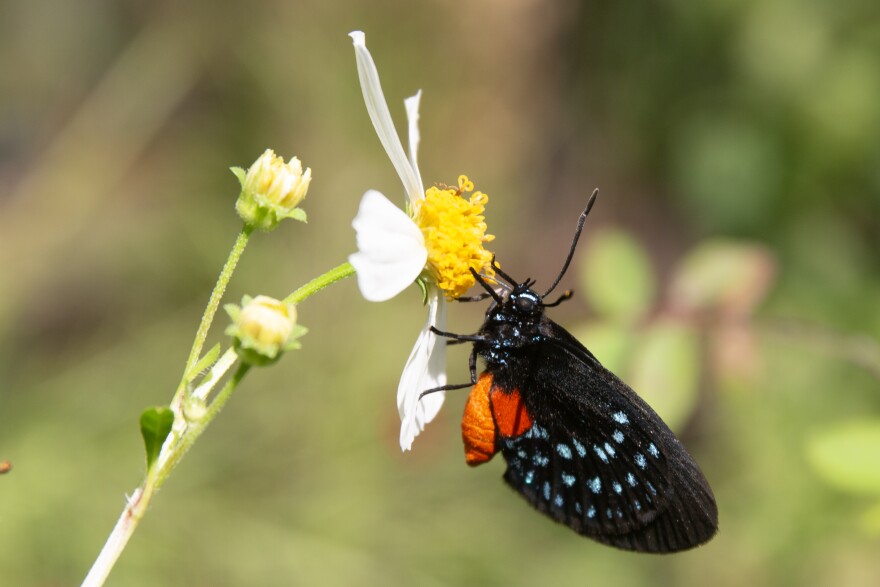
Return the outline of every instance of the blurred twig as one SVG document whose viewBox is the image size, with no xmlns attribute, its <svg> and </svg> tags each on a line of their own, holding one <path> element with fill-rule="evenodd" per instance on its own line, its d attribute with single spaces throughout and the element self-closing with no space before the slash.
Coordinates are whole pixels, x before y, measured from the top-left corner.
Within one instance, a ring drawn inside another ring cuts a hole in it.
<svg viewBox="0 0 880 587">
<path fill-rule="evenodd" d="M 773 319 L 757 321 L 753 324 L 761 333 L 784 341 L 804 346 L 824 355 L 845 360 L 864 369 L 880 381 L 880 342 L 868 335 L 841 332 L 825 326 L 791 319 Z"/>
<path fill-rule="evenodd" d="M 118 57 L 66 125 L 59 130 L 38 160 L 32 163 L 8 198 L 8 204 L 0 217 L 0 233 L 12 246 L 0 248 L 0 267 L 15 269 L 16 277 L 0 284 L 0 323 L 17 306 L 16 301 L 57 266 L 48 259 L 65 256 L 64 248 L 100 216 L 100 205 L 111 197 L 134 163 L 193 87 L 199 76 L 199 64 L 206 40 L 201 27 L 190 27 L 188 21 L 164 15 L 147 25 Z M 27 251 L 28 263 L 21 263 L 21 251 Z"/>
</svg>

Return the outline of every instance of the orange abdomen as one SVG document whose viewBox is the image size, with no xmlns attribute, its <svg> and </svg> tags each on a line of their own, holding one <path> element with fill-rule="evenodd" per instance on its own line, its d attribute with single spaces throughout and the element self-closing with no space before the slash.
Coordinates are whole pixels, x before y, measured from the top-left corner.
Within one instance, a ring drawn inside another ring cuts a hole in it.
<svg viewBox="0 0 880 587">
<path fill-rule="evenodd" d="M 532 426 L 532 421 L 517 390 L 505 391 L 493 386 L 493 376 L 485 371 L 480 375 L 469 396 L 462 421 L 462 434 L 465 447 L 466 462 L 473 467 L 490 460 L 497 450 L 496 441 L 498 433 L 506 438 L 520 436 Z"/>
<path fill-rule="evenodd" d="M 466 461 L 469 465 L 474 466 L 481 464 L 490 460 L 496 451 L 495 438 L 496 431 L 490 403 L 490 395 L 493 379 L 491 374 L 483 372 L 479 377 L 477 382 L 472 389 L 467 401 L 462 421 L 462 436 L 464 441 Z"/>
</svg>

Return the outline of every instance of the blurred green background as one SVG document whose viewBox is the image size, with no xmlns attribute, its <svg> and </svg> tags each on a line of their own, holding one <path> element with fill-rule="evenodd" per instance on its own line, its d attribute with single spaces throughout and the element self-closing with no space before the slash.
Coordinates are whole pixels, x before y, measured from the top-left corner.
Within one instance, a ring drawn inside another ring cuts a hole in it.
<svg viewBox="0 0 880 587">
<path fill-rule="evenodd" d="M 4 0 L 0 25 L 0 454 L 15 467 L 0 479 L 0 584 L 50 586 L 80 582 L 142 474 L 143 456 L 137 421 L 142 408 L 171 399 L 205 301 L 240 225 L 233 211 L 238 185 L 227 167 L 250 164 L 266 147 L 301 158 L 314 172 L 306 225 L 290 223 L 251 242 L 226 299 L 262 293 L 281 297 L 343 259 L 355 248 L 350 223 L 366 188 L 400 195 L 400 184 L 374 134 L 360 95 L 348 31 L 365 30 L 399 129 L 404 123 L 402 99 L 423 89 L 421 171 L 427 182 L 452 182 L 464 172 L 491 198 L 487 212 L 495 250 L 508 273 L 549 283 L 562 263 L 578 213 L 594 186 L 602 191 L 565 287 L 576 288 L 576 298 L 551 313 L 656 406 L 700 462 L 717 494 L 721 531 L 711 543 L 690 553 L 661 557 L 621 553 L 578 537 L 534 512 L 501 482 L 502 460 L 471 470 L 464 463 L 458 422 L 467 392 L 450 393 L 444 410 L 407 454 L 400 454 L 394 394 L 401 369 L 425 316 L 416 287 L 383 305 L 364 302 L 350 279 L 301 305 L 305 345 L 271 369 L 254 371 L 162 490 L 109 580 L 111 585 L 706 585 L 875 585 L 880 572 L 880 10 L 876 0 L 817 1 L 773 0 L 641 3 L 559 1 L 187 2 Z M 468 333 L 480 324 L 482 308 L 451 306 L 450 330 Z M 466 381 L 467 350 L 459 347 L 449 357 L 450 381 Z M 223 340 L 221 316 L 209 342 Z"/>
</svg>

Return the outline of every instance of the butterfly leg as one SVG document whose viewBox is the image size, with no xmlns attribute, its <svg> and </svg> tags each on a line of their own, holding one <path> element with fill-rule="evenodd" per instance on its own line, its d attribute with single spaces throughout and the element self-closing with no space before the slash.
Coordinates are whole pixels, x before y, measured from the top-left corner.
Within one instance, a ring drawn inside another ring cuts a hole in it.
<svg viewBox="0 0 880 587">
<path fill-rule="evenodd" d="M 471 378 L 470 382 L 462 384 L 451 384 L 429 389 L 422 392 L 419 396 L 419 401 L 426 395 L 437 392 L 461 389 L 473 386 L 477 383 L 476 365 L 477 355 L 475 350 L 472 350 L 469 361 L 469 366 Z"/>
</svg>

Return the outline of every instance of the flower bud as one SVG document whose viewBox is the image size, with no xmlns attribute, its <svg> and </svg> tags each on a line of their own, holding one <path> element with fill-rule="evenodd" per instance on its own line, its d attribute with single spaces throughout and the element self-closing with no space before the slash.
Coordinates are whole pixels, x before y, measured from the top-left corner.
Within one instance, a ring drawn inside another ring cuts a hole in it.
<svg viewBox="0 0 880 587">
<path fill-rule="evenodd" d="M 236 205 L 236 210 L 245 223 L 264 231 L 273 230 L 284 218 L 293 218 L 304 222 L 306 218 L 305 212 L 297 207 L 306 196 L 311 179 L 311 171 L 308 167 L 304 173 L 301 162 L 294 156 L 287 164 L 269 148 L 260 157 L 246 172 L 240 168 L 232 168 L 241 183 L 242 190 Z"/>
<path fill-rule="evenodd" d="M 233 336 L 233 346 L 242 360 L 253 365 L 265 365 L 276 361 L 284 351 L 299 348 L 298 338 L 305 334 L 306 329 L 296 324 L 296 307 L 292 304 L 288 304 L 270 297 L 261 295 L 254 298 L 247 296 L 243 298 L 241 307 L 231 304 L 224 307 L 234 322 L 227 328 L 226 334 Z"/>
</svg>

